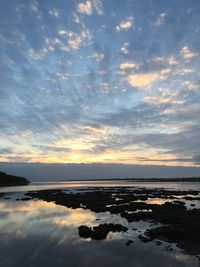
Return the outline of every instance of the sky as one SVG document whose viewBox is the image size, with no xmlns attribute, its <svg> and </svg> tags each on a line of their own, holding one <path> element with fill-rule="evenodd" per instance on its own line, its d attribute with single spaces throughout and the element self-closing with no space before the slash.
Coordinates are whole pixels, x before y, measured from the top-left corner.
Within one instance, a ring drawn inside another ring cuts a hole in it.
<svg viewBox="0 0 200 267">
<path fill-rule="evenodd" d="M 200 0 L 82 0 L 0 0 L 0 159 L 1 163 L 89 164 L 96 163 L 106 164 L 161 165 L 199 168 L 200 162 Z"/>
</svg>

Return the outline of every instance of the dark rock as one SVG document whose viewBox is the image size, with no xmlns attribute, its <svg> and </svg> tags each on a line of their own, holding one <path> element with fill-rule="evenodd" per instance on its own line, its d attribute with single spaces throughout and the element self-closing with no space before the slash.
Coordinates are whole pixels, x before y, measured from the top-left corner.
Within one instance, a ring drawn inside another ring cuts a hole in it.
<svg viewBox="0 0 200 267">
<path fill-rule="evenodd" d="M 92 232 L 91 228 L 87 226 L 82 225 L 78 227 L 79 235 L 80 237 L 85 238 L 90 238 L 92 234 Z"/>
<path fill-rule="evenodd" d="M 152 229 L 147 230 L 145 233 L 148 237 L 152 239 L 156 239 L 158 238 L 171 243 L 176 243 L 178 247 L 184 250 L 188 253 L 193 255 L 197 255 L 200 254 L 200 210 L 191 210 L 184 213 L 183 216 L 179 216 L 179 224 L 177 219 L 176 223 L 171 225 L 171 224 L 167 226 L 162 226 Z"/>
<path fill-rule="evenodd" d="M 162 243 L 162 242 L 158 240 L 158 241 L 155 242 L 156 246 L 160 246 Z"/>
<path fill-rule="evenodd" d="M 172 243 L 176 243 L 179 248 L 184 249 L 187 253 L 196 255 L 200 254 L 200 209 L 195 209 L 187 210 L 184 202 L 177 199 L 176 201 L 166 202 L 162 205 L 153 204 L 149 204 L 140 201 L 147 199 L 156 198 L 173 199 L 179 196 L 183 199 L 183 195 L 191 195 L 194 201 L 194 196 L 199 197 L 199 191 L 192 190 L 188 191 L 184 190 L 180 191 L 175 190 L 155 189 L 136 189 L 132 190 L 128 187 L 118 188 L 93 188 L 93 191 L 86 190 L 75 193 L 64 192 L 61 190 L 47 190 L 31 192 L 27 192 L 26 196 L 41 199 L 49 202 L 51 201 L 64 206 L 75 209 L 77 208 L 88 209 L 94 212 L 109 212 L 112 214 L 117 214 L 124 218 L 129 222 L 139 221 L 141 220 L 153 223 L 160 223 L 166 225 L 150 229 L 144 233 L 146 234 L 137 236 L 141 241 L 146 242 L 156 239 L 167 241 Z M 126 231 L 127 229 L 120 225 L 120 227 L 113 224 L 100 224 L 100 225 L 92 228 L 85 226 L 79 226 L 79 235 L 82 237 L 96 239 L 104 239 L 110 231 Z M 151 210 L 149 213 L 142 210 Z"/>
<path fill-rule="evenodd" d="M 29 197 L 25 197 L 20 199 L 22 201 L 27 201 L 32 199 Z"/>
<path fill-rule="evenodd" d="M 125 244 L 125 246 L 130 246 L 133 242 L 133 240 L 128 240 Z"/>
<path fill-rule="evenodd" d="M 173 249 L 169 244 L 165 249 L 167 249 L 165 250 L 170 252 L 174 250 Z"/>
<path fill-rule="evenodd" d="M 89 237 L 95 240 L 101 240 L 106 238 L 108 233 L 111 232 L 119 232 L 123 231 L 124 232 L 128 230 L 127 228 L 119 224 L 101 224 L 92 228 L 83 225 L 78 227 L 78 229 L 80 237 L 86 238 L 90 238 Z"/>
<path fill-rule="evenodd" d="M 3 198 L 5 194 L 4 193 L 0 193 L 0 198 Z"/>
<path fill-rule="evenodd" d="M 148 237 L 143 235 L 139 235 L 138 237 L 142 242 L 146 243 L 152 241 L 152 239 Z"/>
</svg>

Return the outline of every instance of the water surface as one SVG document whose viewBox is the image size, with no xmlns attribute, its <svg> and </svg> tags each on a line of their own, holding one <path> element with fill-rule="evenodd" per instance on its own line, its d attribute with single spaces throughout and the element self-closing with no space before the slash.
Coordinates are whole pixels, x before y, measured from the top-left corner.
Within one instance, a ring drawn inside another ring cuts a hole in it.
<svg viewBox="0 0 200 267">
<path fill-rule="evenodd" d="M 200 183 L 196 182 L 134 182 L 126 180 L 100 180 L 96 181 L 76 181 L 54 182 L 40 182 L 34 183 L 34 182 L 28 185 L 24 186 L 16 186 L 4 187 L 0 187 L 0 192 L 22 192 L 36 190 L 54 189 L 71 188 L 95 187 L 105 187 L 103 186 L 110 187 L 135 187 L 156 188 L 163 188 L 167 189 L 184 190 L 200 190 Z"/>
<path fill-rule="evenodd" d="M 95 213 L 88 210 L 79 209 L 73 209 L 40 200 L 16 201 L 17 198 L 22 198 L 25 190 L 30 190 L 56 188 L 61 188 L 73 190 L 80 188 L 91 186 L 126 186 L 128 185 L 134 188 L 142 186 L 175 189 L 198 189 L 200 184 L 190 183 L 145 183 L 115 182 L 117 181 L 101 182 L 86 182 L 82 183 L 74 182 L 50 183 L 46 184 L 42 183 L 27 186 L 9 188 L 9 193 L 6 193 L 0 200 L 0 267 L 19 267 L 46 266 L 50 267 L 57 266 L 61 267 L 68 266 L 97 266 L 117 266 L 155 267 L 186 267 L 190 266 L 194 267 L 198 266 L 198 261 L 196 257 L 187 255 L 178 249 L 175 245 L 164 242 L 158 247 L 155 242 L 147 243 L 142 243 L 138 238 L 138 234 L 143 234 L 146 229 L 154 226 L 147 222 L 137 222 L 129 223 L 118 215 L 112 215 L 108 212 Z M 104 222 L 111 223 L 120 223 L 130 229 L 124 233 L 109 233 L 107 239 L 99 241 L 88 239 L 83 239 L 79 237 L 77 227 L 83 225 L 94 226 Z M 134 242 L 129 246 L 125 246 L 126 242 L 131 239 Z M 5 192 L 7 188 L 1 189 L 1 192 Z M 159 199 L 153 200 L 159 204 Z"/>
</svg>

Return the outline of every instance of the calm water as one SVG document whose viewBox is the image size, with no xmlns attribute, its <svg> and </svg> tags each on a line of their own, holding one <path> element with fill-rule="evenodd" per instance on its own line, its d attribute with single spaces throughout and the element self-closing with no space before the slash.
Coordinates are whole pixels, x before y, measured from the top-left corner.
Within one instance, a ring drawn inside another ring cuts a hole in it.
<svg viewBox="0 0 200 267">
<path fill-rule="evenodd" d="M 96 187 L 108 186 L 111 187 L 125 186 L 136 187 L 157 188 L 175 189 L 178 190 L 188 190 L 192 189 L 196 190 L 200 190 L 200 183 L 196 182 L 142 182 L 119 181 L 109 180 L 105 181 L 101 180 L 103 181 L 77 181 L 55 182 L 49 182 L 31 183 L 30 185 L 24 186 L 20 186 L 6 187 L 0 188 L 0 192 L 22 192 L 34 190 L 54 189 L 71 188 Z"/>
<path fill-rule="evenodd" d="M 154 267 L 194 267 L 198 266 L 198 260 L 194 257 L 187 255 L 183 253 L 172 244 L 173 251 L 169 251 L 169 244 L 164 242 L 161 246 L 156 246 L 155 242 L 149 243 L 143 243 L 137 238 L 138 234 L 142 234 L 150 225 L 144 222 L 129 223 L 124 219 L 117 215 L 112 215 L 107 212 L 97 214 L 88 210 L 78 209 L 73 210 L 62 206 L 57 205 L 52 202 L 48 203 L 40 200 L 16 201 L 16 198 L 20 198 L 24 195 L 23 191 L 48 188 L 64 188 L 71 187 L 74 191 L 78 187 L 88 187 L 88 181 L 83 184 L 71 182 L 66 183 L 48 184 L 37 184 L 24 187 L 15 187 L 9 188 L 10 193 L 7 193 L 4 198 L 0 198 L 0 267 L 14 267 L 18 266 L 22 267 L 59 266 L 77 266 L 101 266 Z M 81 239 L 78 234 L 78 226 L 85 224 L 89 226 L 97 225 L 104 222 L 111 223 L 120 223 L 130 229 L 125 233 L 119 233 L 109 234 L 106 240 L 100 241 Z M 134 186 L 156 187 L 182 189 L 200 189 L 199 184 L 191 183 L 161 183 L 155 184 L 149 183 L 135 184 Z M 113 181 L 106 185 L 112 186 L 127 185 L 123 182 L 117 183 Z M 106 186 L 98 181 L 90 183 L 91 186 Z M 134 243 L 127 247 L 125 244 L 131 238 Z M 159 199 L 153 200 L 159 204 Z M 137 231 L 132 230 L 136 227 Z M 133 185 L 128 183 L 131 187 Z"/>
</svg>

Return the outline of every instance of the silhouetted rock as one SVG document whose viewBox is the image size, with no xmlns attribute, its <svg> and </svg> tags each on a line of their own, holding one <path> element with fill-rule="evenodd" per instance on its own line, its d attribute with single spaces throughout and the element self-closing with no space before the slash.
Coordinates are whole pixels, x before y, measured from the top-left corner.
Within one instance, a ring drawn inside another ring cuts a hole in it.
<svg viewBox="0 0 200 267">
<path fill-rule="evenodd" d="M 133 240 L 128 240 L 125 244 L 125 246 L 130 246 L 133 242 Z"/>
<path fill-rule="evenodd" d="M 150 229 L 145 232 L 145 235 L 152 239 L 160 239 L 171 243 L 176 243 L 178 247 L 184 250 L 188 253 L 190 254 L 199 255 L 200 253 L 200 210 L 192 209 L 194 210 L 188 210 L 180 212 L 176 215 L 174 215 L 174 222 L 170 223 L 169 225 L 157 227 L 157 228 Z"/>
<path fill-rule="evenodd" d="M 27 201 L 32 199 L 28 197 L 25 197 L 20 199 L 22 201 Z"/>
<path fill-rule="evenodd" d="M 155 242 L 156 246 L 160 246 L 162 243 L 162 242 L 158 240 L 158 241 Z"/>
<path fill-rule="evenodd" d="M 152 241 L 152 239 L 146 236 L 140 235 L 138 237 L 142 242 L 146 243 Z"/>
<path fill-rule="evenodd" d="M 0 193 L 0 198 L 3 198 L 5 194 L 4 193 Z"/>
<path fill-rule="evenodd" d="M 89 237 L 96 240 L 101 240 L 106 238 L 108 233 L 111 232 L 124 232 L 128 230 L 129 229 L 119 224 L 101 224 L 92 228 L 83 225 L 78 227 L 78 229 L 80 237 L 86 238 L 90 238 Z"/>
<path fill-rule="evenodd" d="M 80 237 L 85 238 L 90 238 L 92 234 L 92 231 L 90 227 L 83 225 L 82 225 L 78 227 L 79 235 Z"/>
</svg>

